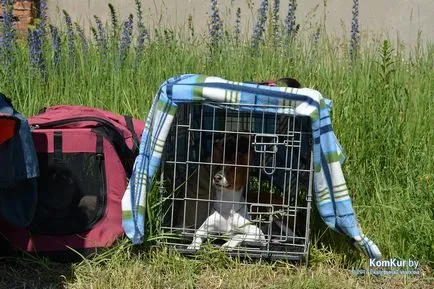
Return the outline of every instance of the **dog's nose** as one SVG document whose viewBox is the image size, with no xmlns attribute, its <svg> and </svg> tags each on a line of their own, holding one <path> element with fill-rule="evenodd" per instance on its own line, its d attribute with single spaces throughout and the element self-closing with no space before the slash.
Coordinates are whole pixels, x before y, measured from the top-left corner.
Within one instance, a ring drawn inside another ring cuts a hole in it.
<svg viewBox="0 0 434 289">
<path fill-rule="evenodd" d="M 224 177 L 222 174 L 218 173 L 219 174 L 214 175 L 214 182 L 217 183 L 221 183 Z"/>
<path fill-rule="evenodd" d="M 218 173 L 214 175 L 214 184 L 218 185 L 223 186 L 225 181 L 225 176 L 223 174 L 219 173 Z"/>
</svg>

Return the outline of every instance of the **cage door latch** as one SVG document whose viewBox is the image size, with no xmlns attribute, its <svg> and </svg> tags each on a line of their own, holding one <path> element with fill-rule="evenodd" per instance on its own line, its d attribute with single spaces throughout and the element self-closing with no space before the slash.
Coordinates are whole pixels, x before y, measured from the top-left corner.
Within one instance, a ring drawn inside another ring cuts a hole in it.
<svg viewBox="0 0 434 289">
<path fill-rule="evenodd" d="M 277 149 L 278 140 L 278 136 L 273 134 L 256 134 L 254 138 L 254 142 L 253 144 L 255 152 L 260 153 L 273 153 L 273 154 L 277 153 L 278 147 Z"/>
<path fill-rule="evenodd" d="M 260 159 L 261 161 L 261 165 L 265 174 L 270 175 L 274 173 L 276 168 L 276 157 L 278 149 L 277 145 L 279 144 L 279 140 L 277 135 L 273 134 L 256 134 L 254 138 L 253 146 L 256 153 L 261 153 L 262 155 Z"/>
</svg>

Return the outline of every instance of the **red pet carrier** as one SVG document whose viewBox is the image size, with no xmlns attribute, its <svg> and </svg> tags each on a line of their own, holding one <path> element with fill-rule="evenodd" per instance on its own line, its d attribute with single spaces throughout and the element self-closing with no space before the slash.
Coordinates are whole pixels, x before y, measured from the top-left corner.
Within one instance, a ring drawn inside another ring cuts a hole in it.
<svg viewBox="0 0 434 289">
<path fill-rule="evenodd" d="M 5 234 L 11 244 L 25 251 L 51 257 L 56 260 L 69 260 L 79 256 L 75 251 L 88 256 L 97 249 L 111 246 L 116 239 L 123 235 L 121 219 L 121 200 L 126 188 L 128 179 L 131 173 L 134 160 L 138 152 L 140 138 L 144 128 L 144 122 L 97 109 L 77 106 L 56 106 L 44 110 L 42 113 L 29 119 L 40 168 L 40 176 L 37 181 L 38 185 L 38 198 L 35 216 L 27 229 L 6 225 Z"/>
</svg>

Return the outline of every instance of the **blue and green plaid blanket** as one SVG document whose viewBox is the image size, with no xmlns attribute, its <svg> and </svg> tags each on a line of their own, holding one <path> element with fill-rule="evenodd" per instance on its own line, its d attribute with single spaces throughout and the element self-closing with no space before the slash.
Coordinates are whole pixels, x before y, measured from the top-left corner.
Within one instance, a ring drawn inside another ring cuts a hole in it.
<svg viewBox="0 0 434 289">
<path fill-rule="evenodd" d="M 265 112 L 283 114 L 309 116 L 311 120 L 314 143 L 313 147 L 314 169 L 314 194 L 319 213 L 326 224 L 331 228 L 352 238 L 355 246 L 371 258 L 380 259 L 381 254 L 377 246 L 363 234 L 356 218 L 341 167 L 345 157 L 341 147 L 333 131 L 329 114 L 331 107 L 331 101 L 323 97 L 318 91 L 306 88 L 299 89 L 286 87 L 273 87 L 254 84 L 229 81 L 217 77 L 190 74 L 173 77 L 167 80 L 160 86 L 146 121 L 146 126 L 142 136 L 139 156 L 135 159 L 134 169 L 127 189 L 122 200 L 123 226 L 126 234 L 134 244 L 142 243 L 145 232 L 146 195 L 151 189 L 154 178 L 160 165 L 163 148 L 179 104 L 185 103 L 222 102 L 239 104 L 239 109 L 243 110 L 242 104 L 261 104 L 254 108 L 255 112 Z"/>
</svg>

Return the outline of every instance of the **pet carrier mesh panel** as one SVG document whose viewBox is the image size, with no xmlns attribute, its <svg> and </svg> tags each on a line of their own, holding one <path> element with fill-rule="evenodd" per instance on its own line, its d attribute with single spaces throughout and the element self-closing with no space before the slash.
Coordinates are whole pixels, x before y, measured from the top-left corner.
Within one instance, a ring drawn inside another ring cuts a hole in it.
<svg viewBox="0 0 434 289">
<path fill-rule="evenodd" d="M 255 112 L 255 107 L 243 104 L 241 110 L 239 105 L 220 103 L 208 103 L 204 104 L 184 104 L 179 107 L 164 148 L 161 181 L 160 220 L 161 242 L 174 246 L 182 253 L 193 253 L 201 244 L 192 245 L 201 230 L 206 232 L 202 246 L 223 246 L 229 254 L 247 254 L 251 257 L 273 258 L 299 260 L 307 258 L 309 243 L 309 222 L 311 205 L 312 161 L 311 157 L 312 143 L 310 118 L 307 117 L 261 113 Z M 216 211 L 221 219 L 234 219 L 234 212 L 239 213 L 240 218 L 249 222 L 237 226 L 235 221 L 225 227 L 219 219 L 209 219 Z M 216 184 L 221 180 L 218 172 L 222 172 L 228 180 L 226 190 Z M 246 226 L 258 235 L 244 235 Z M 230 187 L 234 187 L 238 182 L 238 194 L 232 194 Z M 218 157 L 216 147 L 217 142 L 223 150 Z M 235 152 L 235 160 L 231 162 L 227 157 Z M 231 241 L 238 240 L 236 247 L 228 245 Z M 239 161 L 243 154 L 249 161 Z M 244 182 L 242 174 L 247 172 L 247 177 Z"/>
</svg>

